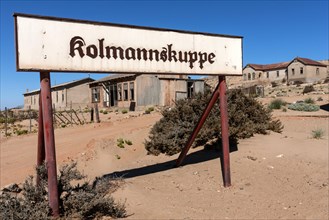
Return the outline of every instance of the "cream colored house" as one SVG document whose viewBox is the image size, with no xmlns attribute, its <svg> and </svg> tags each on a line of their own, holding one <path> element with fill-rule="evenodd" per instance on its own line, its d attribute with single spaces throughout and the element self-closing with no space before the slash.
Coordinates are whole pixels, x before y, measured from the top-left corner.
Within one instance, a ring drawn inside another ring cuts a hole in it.
<svg viewBox="0 0 329 220">
<path fill-rule="evenodd" d="M 252 82 L 255 84 L 264 84 L 273 82 L 280 83 L 308 82 L 310 83 L 324 80 L 327 76 L 327 66 L 324 64 L 310 59 L 297 57 L 289 62 L 284 62 L 272 64 L 263 65 L 257 64 L 248 64 L 244 67 L 243 72 L 243 80 L 246 81 Z"/>
<path fill-rule="evenodd" d="M 89 83 L 95 80 L 94 79 L 88 78 L 78 80 L 74 81 L 56 85 L 51 87 L 52 103 L 56 110 L 63 110 L 73 108 L 73 109 L 78 108 L 84 108 L 88 106 L 90 102 L 90 94 Z M 39 110 L 39 96 L 40 90 L 36 90 L 24 93 L 24 109 L 32 109 Z"/>
<path fill-rule="evenodd" d="M 327 66 L 319 62 L 305 58 L 301 58 L 297 57 L 289 63 L 288 68 L 288 82 L 304 82 L 311 83 L 320 81 L 324 80 L 327 76 Z"/>
</svg>

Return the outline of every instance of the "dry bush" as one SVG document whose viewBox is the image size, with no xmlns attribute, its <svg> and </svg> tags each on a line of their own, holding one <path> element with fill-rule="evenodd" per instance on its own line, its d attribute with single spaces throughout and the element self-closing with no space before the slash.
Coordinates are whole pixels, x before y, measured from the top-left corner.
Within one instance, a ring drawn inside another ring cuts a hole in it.
<svg viewBox="0 0 329 220">
<path fill-rule="evenodd" d="M 196 95 L 195 99 L 178 100 L 174 108 L 164 110 L 162 113 L 163 117 L 154 125 L 150 132 L 149 140 L 145 142 L 145 147 L 149 154 L 157 155 L 161 153 L 172 155 L 181 151 L 207 104 L 211 96 L 210 91 L 206 91 L 204 95 L 200 94 Z M 229 127 L 230 141 L 236 143 L 239 138 L 248 138 L 252 136 L 256 133 L 265 134 L 270 130 L 277 132 L 281 132 L 283 127 L 280 121 L 271 119 L 271 111 L 254 99 L 246 96 L 239 90 L 232 90 L 227 93 L 228 99 Z M 217 140 L 220 133 L 220 110 L 217 102 L 209 115 L 202 128 L 197 136 L 193 146 L 200 146 L 204 145 L 209 141 Z"/>
<path fill-rule="evenodd" d="M 306 85 L 304 88 L 302 93 L 305 94 L 305 93 L 309 93 L 315 91 L 314 87 L 312 86 L 314 85 Z"/>
<path fill-rule="evenodd" d="M 106 178 L 98 178 L 92 183 L 86 182 L 86 176 L 82 175 L 77 169 L 77 163 L 72 163 L 62 167 L 58 179 L 58 186 L 60 215 L 62 219 L 93 219 L 105 216 L 109 216 L 113 218 L 117 218 L 126 217 L 125 205 L 114 201 L 110 194 L 117 189 L 119 185 L 117 180 Z M 2 192 L 0 199 L 0 219 L 51 219 L 51 210 L 48 204 L 48 200 L 47 171 L 44 165 L 36 169 L 40 177 L 40 185 L 36 186 L 34 183 L 34 178 L 31 176 L 27 179 L 23 185 L 21 193 Z"/>
</svg>

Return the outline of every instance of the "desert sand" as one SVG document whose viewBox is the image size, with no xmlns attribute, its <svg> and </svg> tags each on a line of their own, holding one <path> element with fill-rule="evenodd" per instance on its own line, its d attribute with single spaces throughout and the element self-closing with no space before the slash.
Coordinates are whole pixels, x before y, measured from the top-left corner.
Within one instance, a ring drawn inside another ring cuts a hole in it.
<svg viewBox="0 0 329 220">
<path fill-rule="evenodd" d="M 314 113 L 274 110 L 273 115 L 281 120 L 285 127 L 281 134 L 271 132 L 267 135 L 257 135 L 249 139 L 240 140 L 236 151 L 230 152 L 232 187 L 223 188 L 220 160 L 220 152 L 213 150 L 206 150 L 201 147 L 191 149 L 182 167 L 172 168 L 178 155 L 168 156 L 164 155 L 156 156 L 148 155 L 143 144 L 153 124 L 161 118 L 161 114 L 156 112 L 144 115 L 139 112 L 131 112 L 127 114 L 118 114 L 112 113 L 105 115 L 101 114 L 101 123 L 55 129 L 55 137 L 57 160 L 58 167 L 71 161 L 78 161 L 79 169 L 91 179 L 97 176 L 121 176 L 125 179 L 121 187 L 113 194 L 115 198 L 125 203 L 127 207 L 128 219 L 311 219 L 328 219 L 329 202 L 328 153 L 328 111 L 322 110 Z M 14 182 L 20 183 L 29 175 L 34 174 L 34 168 L 36 163 L 37 141 L 37 133 L 5 138 L 1 137 L 1 188 Z M 124 148 L 118 148 L 115 141 L 119 138 L 131 140 L 133 144 Z M 320 139 L 313 139 L 310 131 L 321 128 L 324 132 L 324 136 Z M 323 95 L 324 100 L 319 105 L 329 104 L 328 95 Z M 259 99 L 266 104 L 271 98 Z M 306 95 L 298 98 L 305 99 Z M 289 97 L 290 101 L 295 98 Z"/>
</svg>

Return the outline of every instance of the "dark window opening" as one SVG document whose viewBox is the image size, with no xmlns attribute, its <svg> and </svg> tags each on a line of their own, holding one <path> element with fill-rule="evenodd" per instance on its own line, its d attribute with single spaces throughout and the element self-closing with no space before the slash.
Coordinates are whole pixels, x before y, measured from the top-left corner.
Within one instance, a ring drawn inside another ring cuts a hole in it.
<svg viewBox="0 0 329 220">
<path fill-rule="evenodd" d="M 58 102 L 58 91 L 56 91 L 56 102 Z"/>
<path fill-rule="evenodd" d="M 248 80 L 251 80 L 251 75 L 252 74 L 248 73 Z"/>
<path fill-rule="evenodd" d="M 319 75 L 320 74 L 319 69 L 320 68 L 316 68 L 316 75 Z"/>
<path fill-rule="evenodd" d="M 303 67 L 300 67 L 300 74 L 303 74 Z"/>
<path fill-rule="evenodd" d="M 130 82 L 129 86 L 130 92 L 130 100 L 133 101 L 134 101 L 134 82 Z"/>
<path fill-rule="evenodd" d="M 64 91 L 62 91 L 62 102 L 64 102 L 65 96 L 64 95 Z"/>
<path fill-rule="evenodd" d="M 252 75 L 252 80 L 256 79 L 255 78 L 255 72 L 253 72 Z"/>
<path fill-rule="evenodd" d="M 295 70 L 296 69 L 292 68 L 292 75 L 295 75 Z"/>
<path fill-rule="evenodd" d="M 100 101 L 100 89 L 98 88 L 93 88 L 92 91 L 92 103 L 96 103 Z"/>
<path fill-rule="evenodd" d="M 279 76 L 279 71 L 275 72 L 277 73 L 277 79 Z"/>
<path fill-rule="evenodd" d="M 110 85 L 110 106 L 113 106 L 117 105 L 117 93 L 118 95 L 117 86 L 115 83 L 114 85 Z"/>
<path fill-rule="evenodd" d="M 187 98 L 193 98 L 194 96 L 194 82 L 190 82 L 192 81 L 188 82 L 187 83 Z"/>
<path fill-rule="evenodd" d="M 124 94 L 122 95 L 124 95 L 124 99 L 125 101 L 128 100 L 128 83 L 124 83 L 123 85 L 124 89 L 123 87 Z"/>
<path fill-rule="evenodd" d="M 266 75 L 268 79 L 269 77 L 269 72 L 266 72 Z"/>
</svg>

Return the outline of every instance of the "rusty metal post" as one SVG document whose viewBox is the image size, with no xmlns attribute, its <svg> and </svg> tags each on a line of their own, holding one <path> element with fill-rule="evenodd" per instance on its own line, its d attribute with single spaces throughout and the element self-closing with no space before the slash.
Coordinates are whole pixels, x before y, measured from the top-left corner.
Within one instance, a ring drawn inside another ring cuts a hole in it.
<svg viewBox="0 0 329 220">
<path fill-rule="evenodd" d="M 226 87 L 225 76 L 219 76 L 219 90 L 218 90 L 220 101 L 220 110 L 221 124 L 222 144 L 222 164 L 224 187 L 228 187 L 231 186 L 230 166 L 229 151 L 229 135 L 228 116 L 228 112 L 226 94 Z"/>
<path fill-rule="evenodd" d="M 207 105 L 194 129 L 185 146 L 179 156 L 179 157 L 176 162 L 175 167 L 179 167 L 182 163 L 185 158 L 187 153 L 192 145 L 192 144 L 200 130 L 208 116 L 212 108 L 218 99 L 219 95 L 219 89 L 218 91 L 219 85 L 220 84 L 218 84 L 211 97 Z"/>
<path fill-rule="evenodd" d="M 46 162 L 48 173 L 48 185 L 49 205 L 52 210 L 52 214 L 55 218 L 59 216 L 59 202 L 57 182 L 56 158 L 55 149 L 54 129 L 53 125 L 52 108 L 52 103 L 50 81 L 50 72 L 40 72 L 41 95 L 42 103 L 43 128 L 46 153 Z"/>
<path fill-rule="evenodd" d="M 37 166 L 38 166 L 42 165 L 45 159 L 45 152 L 44 135 L 43 124 L 42 105 L 41 93 L 40 91 L 39 98 L 39 106 L 38 125 L 38 140 L 37 159 Z M 38 186 L 40 182 L 40 178 L 38 174 L 36 180 Z"/>
<path fill-rule="evenodd" d="M 29 113 L 29 131 L 31 134 L 32 128 L 32 124 L 31 111 L 31 106 L 29 106 L 28 115 Z"/>
</svg>

